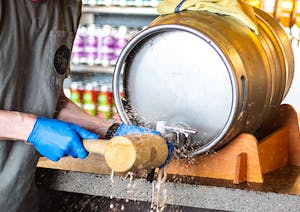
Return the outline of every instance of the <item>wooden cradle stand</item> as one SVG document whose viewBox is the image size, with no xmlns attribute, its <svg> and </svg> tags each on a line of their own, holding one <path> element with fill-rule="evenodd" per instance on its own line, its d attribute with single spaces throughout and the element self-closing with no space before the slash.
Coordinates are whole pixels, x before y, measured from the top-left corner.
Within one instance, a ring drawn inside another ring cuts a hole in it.
<svg viewBox="0 0 300 212">
<path fill-rule="evenodd" d="M 168 174 L 203 177 L 230 180 L 237 184 L 244 182 L 249 182 L 262 183 L 264 174 L 288 165 L 293 165 L 300 166 L 300 136 L 297 112 L 288 104 L 281 105 L 279 116 L 276 119 L 276 124 L 275 129 L 267 136 L 259 140 L 253 134 L 243 133 L 239 135 L 222 149 L 215 154 L 203 155 L 188 160 L 180 159 L 174 159 L 165 168 Z"/>
</svg>

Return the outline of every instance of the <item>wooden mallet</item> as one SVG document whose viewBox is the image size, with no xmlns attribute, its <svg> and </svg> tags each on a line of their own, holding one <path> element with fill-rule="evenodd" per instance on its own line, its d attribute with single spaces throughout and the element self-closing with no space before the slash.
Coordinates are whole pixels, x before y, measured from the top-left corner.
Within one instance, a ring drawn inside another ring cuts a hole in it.
<svg viewBox="0 0 300 212">
<path fill-rule="evenodd" d="M 159 167 L 160 165 L 164 164 L 168 156 L 168 147 L 166 141 L 160 136 L 152 134 L 129 134 L 131 135 L 116 136 L 109 140 L 103 140 L 99 139 L 93 140 L 83 140 L 83 144 L 86 150 L 91 153 L 94 153 L 103 155 L 108 166 L 113 170 L 117 172 L 123 172 L 141 170 L 147 170 Z"/>
</svg>

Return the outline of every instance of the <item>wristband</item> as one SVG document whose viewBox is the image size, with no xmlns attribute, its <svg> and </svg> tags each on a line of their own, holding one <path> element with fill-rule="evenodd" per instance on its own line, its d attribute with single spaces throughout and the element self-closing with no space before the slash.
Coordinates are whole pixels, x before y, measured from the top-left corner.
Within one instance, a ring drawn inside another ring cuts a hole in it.
<svg viewBox="0 0 300 212">
<path fill-rule="evenodd" d="M 114 135 L 116 131 L 117 131 L 120 126 L 120 125 L 119 123 L 115 123 L 111 125 L 108 129 L 104 137 L 104 139 L 111 139 Z"/>
</svg>

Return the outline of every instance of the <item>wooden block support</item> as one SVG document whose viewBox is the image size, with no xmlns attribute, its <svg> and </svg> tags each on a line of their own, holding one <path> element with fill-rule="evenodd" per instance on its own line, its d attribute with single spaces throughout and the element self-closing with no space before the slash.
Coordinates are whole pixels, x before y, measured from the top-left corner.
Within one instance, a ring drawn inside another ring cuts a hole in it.
<svg viewBox="0 0 300 212">
<path fill-rule="evenodd" d="M 242 152 L 242 153 L 237 156 L 236 166 L 235 171 L 235 176 L 233 180 L 234 183 L 236 184 L 247 181 L 247 153 Z"/>
<path fill-rule="evenodd" d="M 260 142 L 258 146 L 259 157 L 261 166 L 262 173 L 264 174 L 277 169 L 278 168 L 286 166 L 288 164 L 289 152 L 288 154 L 289 144 L 289 139 L 288 128 L 284 126 L 274 132 L 269 136 L 262 140 Z"/>
<path fill-rule="evenodd" d="M 276 122 L 276 129 L 268 136 L 259 141 L 252 134 L 244 133 L 241 134 L 234 139 L 221 150 L 213 154 L 205 155 L 201 155 L 192 159 L 187 160 L 181 159 L 175 159 L 170 162 L 166 168 L 167 172 L 170 174 L 194 176 L 231 180 L 237 184 L 245 181 L 259 183 L 263 183 L 263 174 L 264 174 L 285 166 L 288 164 L 300 166 L 300 138 L 297 114 L 295 110 L 289 105 L 285 104 L 281 106 L 280 113 Z"/>
<path fill-rule="evenodd" d="M 205 155 L 201 155 L 197 157 L 190 159 L 174 159 L 167 165 L 166 169 L 167 173 L 171 174 L 204 177 L 231 180 L 235 181 L 235 183 L 240 183 L 246 180 L 252 182 L 263 182 L 263 178 L 259 160 L 258 143 L 255 137 L 251 134 L 243 133 L 238 136 L 224 148 L 217 152 L 213 154 Z M 242 175 L 247 175 L 246 179 Z"/>
<path fill-rule="evenodd" d="M 289 164 L 291 165 L 300 166 L 300 139 L 299 126 L 299 122 L 297 114 L 293 107 L 289 105 L 283 105 L 283 107 L 281 107 L 280 117 L 282 122 L 282 126 L 287 126 L 289 135 L 288 137 L 289 141 Z"/>
</svg>

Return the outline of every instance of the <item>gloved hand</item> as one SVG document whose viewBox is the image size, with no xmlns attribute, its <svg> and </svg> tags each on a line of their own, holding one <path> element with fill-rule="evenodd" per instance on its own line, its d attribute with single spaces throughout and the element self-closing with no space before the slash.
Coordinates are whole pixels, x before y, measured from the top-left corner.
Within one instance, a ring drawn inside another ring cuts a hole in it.
<svg viewBox="0 0 300 212">
<path fill-rule="evenodd" d="M 74 158 L 85 158 L 88 154 L 84 148 L 82 143 L 82 139 L 95 139 L 99 136 L 84 129 L 79 126 L 74 124 L 61 121 L 54 119 L 50 119 L 42 117 L 38 117 L 33 129 L 27 140 L 28 142 L 33 144 L 39 153 L 44 156 L 53 161 L 57 161 L 61 158 L 65 156 L 71 156 Z"/>
<path fill-rule="evenodd" d="M 120 124 L 120 125 L 117 130 L 114 134 L 114 136 L 118 136 L 131 134 L 142 133 L 154 134 L 162 136 L 160 135 L 162 134 L 158 131 L 147 128 L 135 126 L 136 125 L 130 125 Z M 159 166 L 159 168 L 163 168 L 170 160 L 173 154 L 174 148 L 174 146 L 172 142 L 168 141 L 166 141 L 168 149 L 168 155 L 165 162 Z"/>
</svg>

